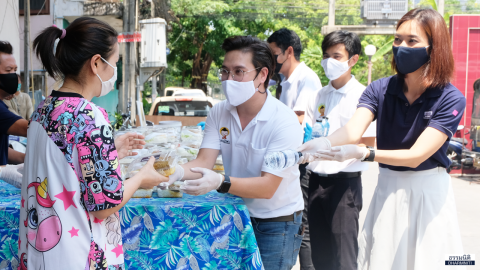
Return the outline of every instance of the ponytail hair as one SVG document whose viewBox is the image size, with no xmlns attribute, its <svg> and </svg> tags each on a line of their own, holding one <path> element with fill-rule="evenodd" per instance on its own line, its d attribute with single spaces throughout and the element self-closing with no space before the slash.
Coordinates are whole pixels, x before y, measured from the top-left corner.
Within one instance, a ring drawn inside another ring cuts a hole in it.
<svg viewBox="0 0 480 270">
<path fill-rule="evenodd" d="M 118 33 L 109 25 L 96 19 L 88 17 L 80 17 L 72 22 L 65 30 L 67 32 L 62 39 L 63 30 L 54 26 L 48 27 L 41 32 L 34 40 L 33 46 L 37 56 L 41 61 L 45 69 L 49 75 L 56 79 L 63 79 L 69 77 L 82 85 L 82 80 L 79 76 L 80 72 L 85 64 L 85 62 L 95 55 L 100 54 L 102 58 L 108 59 L 114 51 L 114 46 L 117 42 Z M 55 41 L 60 38 L 56 48 L 56 52 L 54 52 Z"/>
</svg>

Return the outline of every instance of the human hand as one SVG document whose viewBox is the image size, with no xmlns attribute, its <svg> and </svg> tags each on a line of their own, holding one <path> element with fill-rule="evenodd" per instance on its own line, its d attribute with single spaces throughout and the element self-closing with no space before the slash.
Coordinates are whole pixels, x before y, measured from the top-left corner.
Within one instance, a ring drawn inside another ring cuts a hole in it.
<svg viewBox="0 0 480 270">
<path fill-rule="evenodd" d="M 23 164 L 13 165 L 6 165 L 5 167 L 1 167 L 0 170 L 0 179 L 18 188 L 21 188 L 23 175 L 24 164 L 22 163 Z"/>
<path fill-rule="evenodd" d="M 203 120 L 201 123 L 200 121 L 197 125 L 197 126 L 201 126 L 202 130 L 206 129 L 205 128 L 205 124 L 206 124 Z"/>
<path fill-rule="evenodd" d="M 324 137 L 320 137 L 322 138 L 317 138 L 309 141 L 305 143 L 297 149 L 298 152 L 302 152 L 302 158 L 301 156 L 297 164 L 303 164 L 312 162 L 318 159 L 313 155 L 315 154 L 320 150 L 329 150 L 331 149 L 331 145 L 330 141 L 326 138 Z"/>
<path fill-rule="evenodd" d="M 10 95 L 4 98 L 4 100 L 9 100 L 13 99 L 14 95 L 13 93 L 12 95 Z"/>
<path fill-rule="evenodd" d="M 223 176 L 210 170 L 203 168 L 192 168 L 191 171 L 196 173 L 200 173 L 203 175 L 200 179 L 194 180 L 189 180 L 185 181 L 185 184 L 180 189 L 185 193 L 196 196 L 205 194 L 213 190 L 218 189 L 223 181 Z"/>
<path fill-rule="evenodd" d="M 182 166 L 180 165 L 176 165 L 174 173 L 167 178 L 169 178 L 168 182 L 164 182 L 159 185 L 159 188 L 163 190 L 169 189 L 168 188 L 169 186 L 175 182 L 181 180 L 184 176 L 184 170 Z"/>
<path fill-rule="evenodd" d="M 132 150 L 139 149 L 143 149 L 143 145 L 147 144 L 144 142 L 145 137 L 144 136 L 133 132 L 129 132 L 120 136 L 115 139 L 115 145 L 117 152 L 119 160 L 125 157 L 130 156 L 134 156 L 138 154 L 139 153 L 133 152 L 132 151 Z"/>
<path fill-rule="evenodd" d="M 315 154 L 316 158 L 323 160 L 332 160 L 342 162 L 346 160 L 352 159 L 356 159 L 363 160 L 369 152 L 367 148 L 363 146 L 353 145 L 345 145 L 341 146 L 332 147 L 330 151 L 323 150 L 319 150 L 317 154 Z"/>
<path fill-rule="evenodd" d="M 312 136 L 312 128 L 307 122 L 306 125 L 304 129 L 304 140 L 303 142 L 305 143 L 311 140 Z"/>
<path fill-rule="evenodd" d="M 140 181 L 141 181 L 140 186 L 140 188 L 147 189 L 151 189 L 155 186 L 157 186 L 160 184 L 169 180 L 168 178 L 162 175 L 155 170 L 153 166 L 155 159 L 154 157 L 150 157 L 150 158 L 146 165 L 140 170 L 138 174 L 134 176 L 139 175 Z"/>
</svg>

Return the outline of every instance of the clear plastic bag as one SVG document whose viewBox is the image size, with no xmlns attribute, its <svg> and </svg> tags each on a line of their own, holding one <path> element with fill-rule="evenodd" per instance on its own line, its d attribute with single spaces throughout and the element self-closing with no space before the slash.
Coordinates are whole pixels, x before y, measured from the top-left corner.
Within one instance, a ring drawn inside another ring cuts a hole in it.
<svg viewBox="0 0 480 270">
<path fill-rule="evenodd" d="M 180 157 L 186 158 L 189 159 L 194 159 L 197 157 L 199 150 L 198 148 L 194 148 L 189 146 L 186 144 L 181 144 L 176 150 L 177 155 Z"/>
<path fill-rule="evenodd" d="M 167 177 L 175 172 L 175 168 L 178 163 L 178 158 L 175 151 L 171 149 L 162 150 L 155 154 L 151 155 L 147 155 L 136 158 L 128 167 L 127 172 L 129 178 L 132 177 L 141 170 L 152 156 L 155 158 L 154 167 L 157 172 L 166 177 Z"/>
<path fill-rule="evenodd" d="M 214 167 L 213 166 L 213 171 L 221 174 L 225 174 L 224 166 L 223 164 L 223 160 L 221 155 L 219 155 L 216 160 Z"/>
<path fill-rule="evenodd" d="M 201 142 L 203 139 L 203 134 L 202 130 L 200 126 L 185 126 L 182 128 L 181 137 L 182 142 L 199 141 L 201 144 Z"/>
<path fill-rule="evenodd" d="M 149 130 L 146 135 L 145 138 L 146 143 L 162 144 L 169 143 L 174 143 L 179 141 L 180 140 L 179 135 L 180 135 L 176 128 L 164 128 L 157 126 L 156 126 Z"/>
</svg>

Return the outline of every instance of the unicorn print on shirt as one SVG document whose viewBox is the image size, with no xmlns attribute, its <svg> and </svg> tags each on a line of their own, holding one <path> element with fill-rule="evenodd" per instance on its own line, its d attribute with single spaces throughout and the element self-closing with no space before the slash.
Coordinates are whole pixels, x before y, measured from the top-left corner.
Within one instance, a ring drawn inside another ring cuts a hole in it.
<svg viewBox="0 0 480 270">
<path fill-rule="evenodd" d="M 41 270 L 45 269 L 45 265 L 43 257 L 44 253 L 55 247 L 60 241 L 62 234 L 62 226 L 59 218 L 53 207 L 55 201 L 52 201 L 48 192 L 48 181 L 46 177 L 41 183 L 39 178 L 37 177 L 38 182 L 33 182 L 28 185 L 27 189 L 28 195 L 26 211 L 27 211 L 27 218 L 24 222 L 24 226 L 27 227 L 27 240 L 31 248 L 29 250 L 36 258 L 40 257 L 43 262 L 40 267 Z M 22 254 L 22 259 L 20 263 L 20 269 L 21 269 L 26 260 Z"/>
</svg>

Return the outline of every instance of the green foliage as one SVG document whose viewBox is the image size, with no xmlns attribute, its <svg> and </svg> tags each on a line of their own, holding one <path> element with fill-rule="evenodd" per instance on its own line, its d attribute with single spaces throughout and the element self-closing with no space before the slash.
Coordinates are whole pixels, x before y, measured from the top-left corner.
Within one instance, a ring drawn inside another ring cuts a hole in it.
<svg viewBox="0 0 480 270">
<path fill-rule="evenodd" d="M 172 24 L 172 30 L 169 34 L 167 46 L 172 50 L 168 58 L 169 67 L 166 76 L 166 85 L 189 87 L 195 76 L 192 77 L 192 72 L 195 68 L 195 60 L 208 66 L 203 70 L 207 83 L 212 89 L 212 95 L 220 97 L 222 93 L 221 84 L 217 77 L 217 71 L 223 61 L 224 52 L 220 48 L 225 38 L 235 35 L 254 35 L 265 41 L 275 31 L 283 27 L 293 30 L 299 35 L 303 46 L 302 60 L 318 74 L 323 86 L 328 83 L 321 66 L 322 55 L 321 44 L 324 39 L 320 29 L 328 22 L 328 0 L 269 0 L 265 1 L 237 0 L 171 0 L 171 10 L 179 19 L 179 24 Z M 391 48 L 393 36 L 389 35 L 376 35 L 372 36 L 360 36 L 363 48 L 369 44 L 376 46 L 378 51 L 372 59 L 372 81 L 383 77 L 390 76 L 394 74 L 390 66 L 392 55 Z M 340 25 L 349 25 L 362 24 L 364 20 L 360 16 L 360 0 L 336 0 L 336 17 L 335 24 Z M 449 15 L 464 13 L 469 14 L 480 13 L 480 5 L 477 0 L 467 0 L 463 2 L 459 0 L 445 0 L 445 18 L 448 24 Z M 362 52 L 358 62 L 352 69 L 352 73 L 362 84 L 367 85 L 368 64 L 368 57 Z M 436 9 L 436 0 L 423 0 L 417 6 L 422 7 L 432 7 Z M 275 92 L 276 88 L 272 86 L 271 90 Z"/>
<path fill-rule="evenodd" d="M 109 116 L 113 116 L 115 118 L 113 122 L 111 124 L 114 129 L 117 130 L 123 125 L 123 118 L 121 114 L 121 113 L 116 112 L 113 114 L 108 112 Z"/>
<path fill-rule="evenodd" d="M 143 107 L 145 115 L 148 115 L 150 111 L 152 104 L 151 102 L 148 102 L 146 98 L 152 96 L 152 89 L 151 82 L 147 81 L 144 85 L 144 89 L 142 92 L 142 99 Z"/>
<path fill-rule="evenodd" d="M 444 19 L 448 26 L 449 24 L 450 16 L 456 14 L 480 14 L 480 2 L 477 0 L 468 0 L 464 1 L 456 0 L 445 0 L 444 5 L 445 6 L 444 11 Z M 437 0 L 421 0 L 417 6 L 425 8 L 431 8 L 437 10 Z"/>
</svg>

